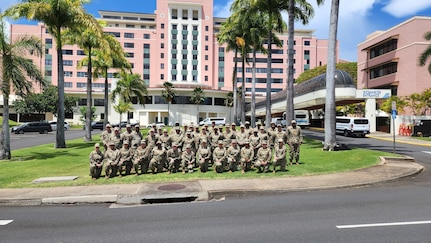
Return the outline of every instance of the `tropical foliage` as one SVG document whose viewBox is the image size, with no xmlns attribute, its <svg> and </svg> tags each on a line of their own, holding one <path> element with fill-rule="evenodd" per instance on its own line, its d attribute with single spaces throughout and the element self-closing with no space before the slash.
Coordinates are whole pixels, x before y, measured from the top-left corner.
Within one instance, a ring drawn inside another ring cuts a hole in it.
<svg viewBox="0 0 431 243">
<path fill-rule="evenodd" d="M 324 66 L 319 66 L 315 68 L 307 70 L 300 74 L 298 78 L 296 79 L 296 83 L 298 84 L 318 76 L 326 73 L 327 65 L 322 65 Z M 336 69 L 346 71 L 352 78 L 355 84 L 357 83 L 357 62 L 348 62 L 346 63 L 337 63 L 336 65 Z"/>
<path fill-rule="evenodd" d="M 195 89 L 194 87 L 193 93 L 190 99 L 190 100 L 192 103 L 197 105 L 197 124 L 199 124 L 199 105 L 205 101 L 205 94 L 202 88 L 200 87 L 196 87 Z"/>
<path fill-rule="evenodd" d="M 420 66 L 425 66 L 428 61 L 431 57 L 431 44 L 430 44 L 419 57 L 418 61 Z M 431 41 L 431 31 L 427 32 L 426 32 L 424 36 L 424 39 L 428 41 Z M 431 61 L 428 66 L 428 70 L 431 75 Z"/>
<path fill-rule="evenodd" d="M 11 159 L 10 139 L 9 120 L 9 99 L 12 92 L 22 97 L 24 97 L 32 92 L 33 84 L 31 81 L 38 83 L 42 88 L 47 84 L 39 68 L 33 64 L 32 60 L 23 56 L 32 54 L 38 56 L 42 55 L 42 45 L 40 40 L 32 36 L 23 36 L 18 38 L 13 41 L 9 40 L 5 24 L 2 18 L 0 18 L 0 70 L 1 92 L 3 96 L 3 107 L 2 116 L 8 119 L 3 119 L 2 125 L 0 147 L 0 159 Z"/>
<path fill-rule="evenodd" d="M 163 85 L 162 96 L 166 101 L 168 104 L 168 125 L 170 125 L 170 105 L 174 99 L 177 95 L 177 93 L 174 86 L 171 82 L 164 82 Z"/>
</svg>

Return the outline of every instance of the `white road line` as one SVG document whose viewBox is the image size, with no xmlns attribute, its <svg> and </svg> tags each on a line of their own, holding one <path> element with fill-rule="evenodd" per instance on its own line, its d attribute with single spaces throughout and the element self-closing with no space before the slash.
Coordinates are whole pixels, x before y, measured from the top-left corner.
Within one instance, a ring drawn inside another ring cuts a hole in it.
<svg viewBox="0 0 431 243">
<path fill-rule="evenodd" d="M 339 229 L 359 228 L 370 227 L 382 227 L 395 226 L 412 225 L 427 224 L 431 224 L 431 221 L 413 221 L 409 222 L 400 222 L 384 223 L 366 224 L 349 225 L 345 225 L 335 226 Z"/>
<path fill-rule="evenodd" d="M 14 221 L 12 220 L 0 220 L 0 226 L 4 226 Z"/>
<path fill-rule="evenodd" d="M 431 154 L 431 151 L 421 151 L 425 153 Z"/>
</svg>

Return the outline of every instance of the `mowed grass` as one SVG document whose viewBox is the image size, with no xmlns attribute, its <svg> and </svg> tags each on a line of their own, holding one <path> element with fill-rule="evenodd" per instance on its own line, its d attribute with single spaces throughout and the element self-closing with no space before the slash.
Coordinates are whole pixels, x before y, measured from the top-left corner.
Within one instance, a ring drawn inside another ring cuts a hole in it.
<svg viewBox="0 0 431 243">
<path fill-rule="evenodd" d="M 322 174 L 336 173 L 355 170 L 376 165 L 379 161 L 379 156 L 393 155 L 393 154 L 370 150 L 355 148 L 351 150 L 339 151 L 322 151 L 322 146 L 321 141 L 306 139 L 304 143 L 301 147 L 300 165 L 296 165 L 288 166 L 286 172 L 268 173 L 256 173 L 256 171 L 250 171 L 242 174 L 238 171 L 231 173 L 226 172 L 218 174 L 211 170 L 205 173 L 201 173 L 196 168 L 194 173 L 188 173 L 184 175 L 180 173 L 169 174 L 161 173 L 153 175 L 147 174 L 138 176 L 132 175 L 108 179 L 102 178 L 93 181 L 89 175 L 89 160 L 88 155 L 93 150 L 93 146 L 95 142 L 85 143 L 80 139 L 67 141 L 67 149 L 55 149 L 53 144 L 42 145 L 31 148 L 16 150 L 12 151 L 12 160 L 8 161 L 0 161 L 0 188 L 52 187 L 57 186 L 73 186 L 153 182 L 170 182 L 203 179 L 219 179 L 285 177 L 304 176 Z M 32 184 L 32 181 L 41 177 L 53 177 L 56 176 L 79 176 L 75 181 Z M 94 139 L 99 138 L 94 135 Z M 104 170 L 101 175 L 104 176 Z"/>
</svg>

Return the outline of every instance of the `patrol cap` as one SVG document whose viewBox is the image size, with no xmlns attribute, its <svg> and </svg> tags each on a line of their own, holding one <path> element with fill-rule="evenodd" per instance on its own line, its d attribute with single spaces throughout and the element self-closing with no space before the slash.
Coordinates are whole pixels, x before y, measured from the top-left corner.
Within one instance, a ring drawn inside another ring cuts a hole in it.
<svg viewBox="0 0 431 243">
<path fill-rule="evenodd" d="M 282 125 L 281 124 L 277 124 L 277 127 L 282 127 Z"/>
<path fill-rule="evenodd" d="M 251 142 L 247 139 L 245 139 L 244 142 L 244 144 L 249 144 Z"/>
<path fill-rule="evenodd" d="M 235 143 L 236 145 L 237 141 L 236 140 L 232 140 L 231 143 Z"/>
<path fill-rule="evenodd" d="M 131 124 L 126 124 L 126 128 L 131 128 Z"/>
<path fill-rule="evenodd" d="M 177 126 L 176 125 L 175 130 L 180 130 L 180 128 L 181 127 Z"/>
<path fill-rule="evenodd" d="M 203 143 L 207 143 L 207 141 L 208 140 L 204 139 L 200 142 Z"/>
<path fill-rule="evenodd" d="M 224 141 L 220 140 L 218 142 L 219 146 L 221 144 L 223 144 L 223 142 Z"/>
<path fill-rule="evenodd" d="M 114 142 L 110 142 L 109 145 L 110 146 L 115 146 L 115 143 Z"/>
<path fill-rule="evenodd" d="M 265 130 L 265 127 L 260 127 L 260 130 Z"/>
<path fill-rule="evenodd" d="M 161 141 L 157 141 L 156 144 L 162 144 L 162 142 Z"/>
<path fill-rule="evenodd" d="M 236 126 L 236 124 L 235 123 L 231 123 L 231 126 Z"/>
<path fill-rule="evenodd" d="M 246 120 L 245 125 L 250 125 L 250 123 L 251 122 L 247 121 Z"/>
<path fill-rule="evenodd" d="M 178 144 L 176 142 L 172 144 L 172 147 L 178 147 Z"/>
<path fill-rule="evenodd" d="M 191 133 L 192 132 L 188 131 L 187 130 L 186 135 L 191 135 Z"/>
<path fill-rule="evenodd" d="M 136 128 L 140 128 L 140 125 L 136 124 L 138 125 L 133 126 Z"/>
<path fill-rule="evenodd" d="M 123 144 L 124 145 L 129 145 L 129 142 L 128 141 L 124 141 Z"/>
<path fill-rule="evenodd" d="M 167 128 L 163 129 L 164 134 L 166 132 L 167 134 L 168 130 L 166 129 Z"/>
<path fill-rule="evenodd" d="M 186 147 L 186 149 L 191 149 L 191 145 L 189 144 L 187 144 Z"/>
<path fill-rule="evenodd" d="M 273 123 L 275 126 L 275 122 L 272 121 L 270 124 L 272 125 Z"/>
<path fill-rule="evenodd" d="M 148 130 L 151 132 L 155 132 L 155 130 L 153 129 Z"/>
<path fill-rule="evenodd" d="M 112 127 L 109 123 L 108 125 L 107 123 L 106 128 L 112 128 Z"/>
<path fill-rule="evenodd" d="M 253 130 L 253 133 L 258 133 L 258 130 Z"/>
<path fill-rule="evenodd" d="M 143 140 L 139 143 L 142 144 L 146 144 L 146 142 L 147 141 Z"/>
<path fill-rule="evenodd" d="M 280 142 L 284 142 L 283 139 L 278 139 L 279 144 Z"/>
<path fill-rule="evenodd" d="M 263 140 L 262 143 L 263 146 L 264 144 L 267 145 L 267 141 L 265 140 Z"/>
<path fill-rule="evenodd" d="M 96 147 L 100 147 L 100 143 L 97 143 L 93 146 Z"/>
<path fill-rule="evenodd" d="M 115 127 L 114 130 L 115 131 L 119 131 L 119 127 Z"/>
<path fill-rule="evenodd" d="M 296 123 L 296 120 L 292 120 L 291 123 Z"/>
<path fill-rule="evenodd" d="M 246 127 L 242 124 L 241 123 L 240 128 L 244 128 Z"/>
</svg>

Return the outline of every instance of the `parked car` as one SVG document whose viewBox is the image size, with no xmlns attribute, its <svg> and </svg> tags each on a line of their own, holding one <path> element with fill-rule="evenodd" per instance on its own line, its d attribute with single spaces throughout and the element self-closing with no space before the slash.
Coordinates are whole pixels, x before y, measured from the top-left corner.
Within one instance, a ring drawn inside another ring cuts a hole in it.
<svg viewBox="0 0 431 243">
<path fill-rule="evenodd" d="M 157 129 L 165 127 L 165 124 L 162 122 L 158 122 L 156 123 L 149 124 L 148 123 L 147 128 L 152 128 L 153 124 L 156 124 Z"/>
<path fill-rule="evenodd" d="M 341 133 L 345 136 L 351 136 L 355 135 L 356 136 L 365 137 L 365 135 L 370 133 L 370 126 L 369 121 L 367 118 L 359 117 L 336 117 L 336 133 Z"/>
<path fill-rule="evenodd" d="M 57 123 L 56 121 L 52 121 L 48 123 L 51 125 L 53 131 L 55 131 L 57 128 Z M 66 130 L 70 129 L 70 126 L 68 122 L 64 122 L 64 129 Z"/>
<path fill-rule="evenodd" d="M 50 124 L 47 122 L 26 122 L 28 123 L 24 123 L 18 126 L 12 127 L 11 132 L 15 133 L 16 134 L 22 134 L 25 132 L 38 132 L 41 134 L 47 134 L 48 132 L 52 132 L 52 128 Z"/>
<path fill-rule="evenodd" d="M 128 125 L 127 121 L 122 121 L 119 125 L 118 123 L 114 124 L 111 124 L 113 128 L 114 127 L 119 127 L 123 128 L 126 127 L 127 123 Z M 131 119 L 129 124 L 132 126 L 132 127 L 139 124 L 137 121 L 133 121 Z"/>
<path fill-rule="evenodd" d="M 104 121 L 93 121 L 91 124 L 92 131 L 94 129 L 104 130 L 103 129 Z M 84 124 L 84 128 L 85 130 L 85 126 Z"/>
<path fill-rule="evenodd" d="M 206 125 L 211 125 L 213 121 L 215 124 L 215 125 L 219 126 L 220 125 L 224 126 L 226 123 L 226 118 L 222 117 L 208 117 L 210 118 L 205 118 L 205 119 L 199 122 L 200 127 L 201 126 Z"/>
</svg>

